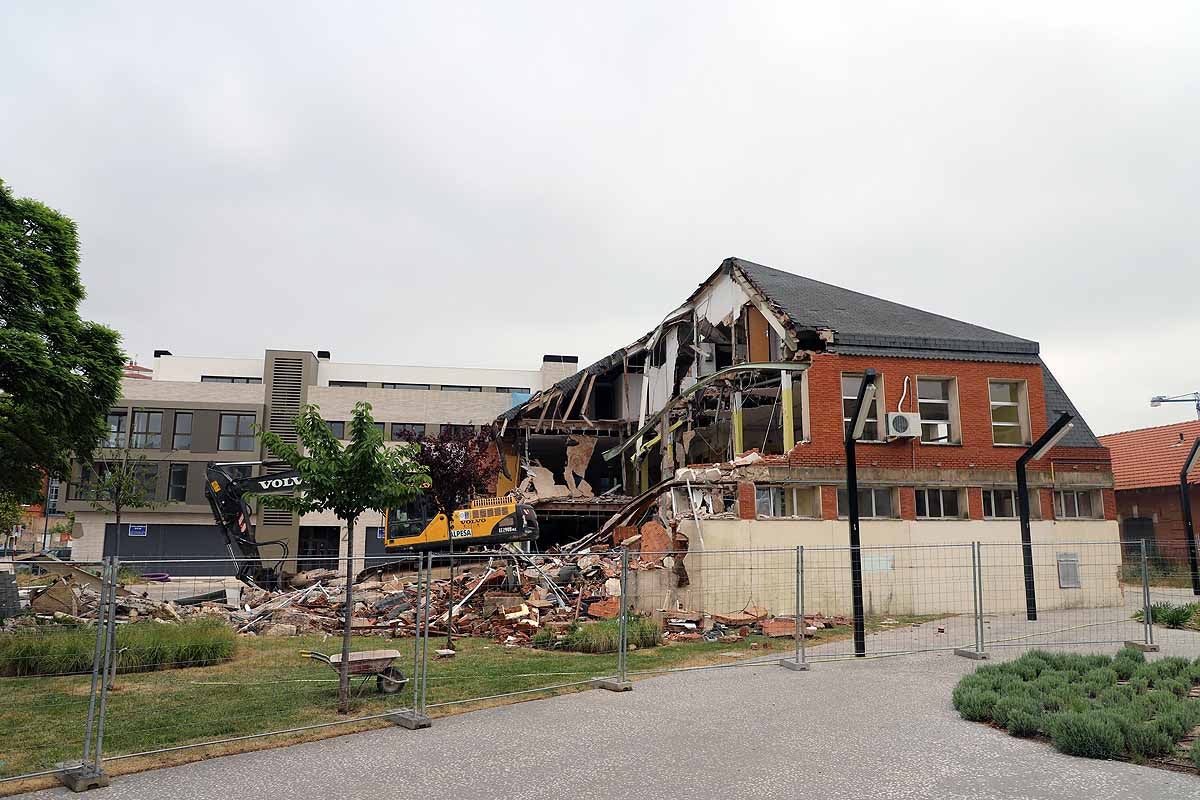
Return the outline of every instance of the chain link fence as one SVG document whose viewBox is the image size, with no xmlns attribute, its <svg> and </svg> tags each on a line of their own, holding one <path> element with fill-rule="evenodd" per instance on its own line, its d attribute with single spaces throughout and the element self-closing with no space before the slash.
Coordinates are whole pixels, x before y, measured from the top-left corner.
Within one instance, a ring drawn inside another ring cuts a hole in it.
<svg viewBox="0 0 1200 800">
<path fill-rule="evenodd" d="M 778 663 L 796 670 L 821 662 L 937 651 L 980 657 L 1003 648 L 1152 643 L 1156 627 L 1196 615 L 1197 607 L 1187 550 L 1138 541 L 902 546 L 835 547 L 594 553 L 565 557 L 517 551 L 292 560 L 285 585 L 268 591 L 236 580 L 237 564 L 221 559 L 62 561 L 46 559 L 0 561 L 0 787 L 15 779 L 69 773 L 86 783 L 115 761 L 135 759 L 140 767 L 169 762 L 174 752 L 203 747 L 206 755 L 252 748 L 262 738 L 290 742 L 392 723 L 412 728 L 428 726 L 430 716 L 597 686 L 626 690 L 635 677 L 699 669 L 729 669 Z M 339 696 L 342 648 L 349 641 L 349 696 Z M 346 569 L 354 576 L 347 606 Z"/>
</svg>

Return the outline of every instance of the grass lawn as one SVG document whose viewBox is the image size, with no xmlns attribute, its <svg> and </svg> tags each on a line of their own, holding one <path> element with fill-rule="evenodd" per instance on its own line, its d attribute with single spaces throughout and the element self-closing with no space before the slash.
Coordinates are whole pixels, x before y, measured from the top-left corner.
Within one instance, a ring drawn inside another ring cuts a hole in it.
<svg viewBox="0 0 1200 800">
<path fill-rule="evenodd" d="M 299 657 L 302 649 L 336 653 L 341 643 L 336 637 L 302 636 L 287 638 L 238 637 L 232 659 L 215 665 L 119 674 L 109 698 L 104 754 L 114 756 L 203 741 L 336 721 L 337 675 L 330 667 Z M 592 654 L 505 647 L 486 639 L 456 638 L 457 655 L 451 659 L 434 659 L 433 650 L 445 643 L 431 638 L 426 702 L 433 718 L 491 705 L 578 690 L 582 687 L 567 687 L 500 699 L 475 699 L 610 676 L 616 672 L 616 654 Z M 58 762 L 76 760 L 81 756 L 91 675 L 0 677 L 0 777 L 53 768 Z M 781 656 L 791 652 L 793 640 L 753 636 L 736 643 L 685 642 L 639 649 L 629 653 L 628 670 L 653 670 L 721 663 L 775 652 Z M 386 725 L 382 720 L 184 751 L 175 754 L 118 761 L 105 767 L 116 772 L 202 759 L 214 754 L 258 749 Z M 413 704 L 410 690 L 382 696 L 371 679 L 360 690 L 356 679 L 352 715 L 363 716 Z M 355 637 L 354 650 L 397 649 L 404 655 L 396 663 L 408 677 L 412 672 L 413 640 Z M 821 631 L 809 641 L 818 644 L 850 637 L 849 627 Z M 15 784 L 2 783 L 0 794 L 17 790 Z"/>
<path fill-rule="evenodd" d="M 965 719 L 993 724 L 1018 737 L 1046 737 L 1061 753 L 1103 759 L 1119 758 L 1152 765 L 1182 767 L 1190 762 L 1200 769 L 1200 741 L 1182 748 L 1200 721 L 1200 700 L 1193 698 L 1193 687 L 1200 683 L 1200 659 L 1195 663 L 1175 656 L 1148 663 L 1140 651 L 1124 647 L 1115 657 L 1032 651 L 1009 663 L 983 666 L 961 680 L 953 694 L 953 705 Z"/>
</svg>

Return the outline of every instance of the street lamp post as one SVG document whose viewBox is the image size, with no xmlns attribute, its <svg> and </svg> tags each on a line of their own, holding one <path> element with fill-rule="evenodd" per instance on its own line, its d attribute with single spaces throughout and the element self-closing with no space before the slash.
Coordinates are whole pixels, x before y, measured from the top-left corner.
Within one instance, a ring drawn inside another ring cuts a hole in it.
<svg viewBox="0 0 1200 800">
<path fill-rule="evenodd" d="M 1200 456 L 1200 437 L 1197 437 L 1183 466 L 1180 473 L 1180 482 L 1181 504 L 1183 515 L 1188 552 L 1189 568 L 1194 596 L 1200 596 L 1200 571 L 1198 567 L 1195 536 L 1187 476 Z"/>
<path fill-rule="evenodd" d="M 1037 609 L 1030 521 L 1030 507 L 1026 472 L 1028 463 L 1041 458 L 1062 439 L 1073 426 L 1073 415 L 1065 412 L 1018 458 L 1016 465 L 1017 486 L 1027 617 L 1029 621 L 1037 621 Z"/>
<path fill-rule="evenodd" d="M 846 475 L 851 572 L 855 657 L 865 657 L 865 613 L 864 609 L 857 474 L 855 444 L 862 434 L 868 415 L 868 410 L 875 397 L 876 391 L 875 379 L 876 373 L 874 369 L 869 368 L 864 371 L 863 377 L 857 392 L 855 410 L 845 435 Z"/>
</svg>

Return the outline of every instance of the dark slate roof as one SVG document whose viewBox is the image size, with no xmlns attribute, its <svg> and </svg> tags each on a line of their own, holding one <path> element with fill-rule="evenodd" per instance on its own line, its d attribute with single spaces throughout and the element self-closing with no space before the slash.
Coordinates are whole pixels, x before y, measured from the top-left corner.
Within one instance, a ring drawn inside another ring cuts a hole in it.
<svg viewBox="0 0 1200 800">
<path fill-rule="evenodd" d="M 572 374 L 534 394 L 530 399 L 500 414 L 497 419 L 502 420 L 510 420 L 519 418 L 530 403 L 536 398 L 553 388 L 565 394 L 573 392 L 581 381 L 586 377 L 594 373 L 602 373 L 622 363 L 628 348 L 621 348 L 611 354 Z"/>
<path fill-rule="evenodd" d="M 837 346 L 833 349 L 840 354 L 859 356 L 922 359 L 939 359 L 984 362 L 1037 364 L 1041 363 L 1039 356 L 1021 353 L 999 353 L 980 351 L 959 351 L 898 347 Z"/>
<path fill-rule="evenodd" d="M 1075 417 L 1073 427 L 1058 445 L 1064 447 L 1101 447 L 1101 444 L 1047 366 L 1042 364 L 1045 403 L 1048 424 L 1052 423 L 1064 411 L 1071 413 Z"/>
<path fill-rule="evenodd" d="M 724 263 L 739 270 L 770 301 L 785 313 L 797 330 L 831 329 L 834 333 L 834 350 L 840 350 L 839 345 L 854 345 L 870 347 L 905 347 L 926 350 L 945 350 L 981 353 L 1021 353 L 1035 356 L 1039 351 L 1037 342 L 1010 335 L 737 258 L 729 258 Z"/>
</svg>

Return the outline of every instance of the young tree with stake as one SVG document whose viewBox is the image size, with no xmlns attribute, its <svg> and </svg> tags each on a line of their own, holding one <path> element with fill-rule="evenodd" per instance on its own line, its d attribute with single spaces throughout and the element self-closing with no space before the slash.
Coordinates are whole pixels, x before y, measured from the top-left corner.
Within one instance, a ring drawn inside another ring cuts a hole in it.
<svg viewBox="0 0 1200 800">
<path fill-rule="evenodd" d="M 163 503 L 155 499 L 156 465 L 149 461 L 141 454 L 126 446 L 117 448 L 104 448 L 98 451 L 90 464 L 91 480 L 86 480 L 88 503 L 96 511 L 113 516 L 116 529 L 113 548 L 111 555 L 120 556 L 120 550 L 122 517 L 128 509 L 151 509 L 161 507 Z"/>
<path fill-rule="evenodd" d="M 258 435 L 269 453 L 300 473 L 303 488 L 299 496 L 264 495 L 259 498 L 264 505 L 291 510 L 300 514 L 325 510 L 332 511 L 347 527 L 346 581 L 342 654 L 339 672 L 339 714 L 349 713 L 349 667 L 351 620 L 353 611 L 353 586 L 354 528 L 359 517 L 366 511 L 402 506 L 420 491 L 430 478 L 414 457 L 416 448 L 410 445 L 386 446 L 372 416 L 370 404 L 360 402 L 355 405 L 349 427 L 349 443 L 343 446 L 314 405 L 305 406 L 296 420 L 296 430 L 301 446 L 287 443 L 276 433 L 259 430 Z"/>
<path fill-rule="evenodd" d="M 448 527 L 454 510 L 465 506 L 496 477 L 499 461 L 488 429 L 473 433 L 461 432 L 445 427 L 437 437 L 411 435 L 406 438 L 420 446 L 413 458 L 425 469 L 431 485 L 427 490 L 439 514 L 443 516 Z M 454 608 L 454 541 L 447 531 L 450 560 L 450 603 L 447 613 L 447 648 L 452 647 L 453 612 Z"/>
</svg>

